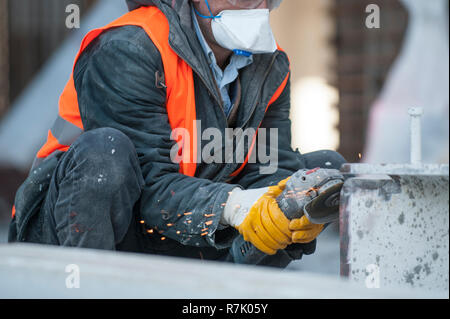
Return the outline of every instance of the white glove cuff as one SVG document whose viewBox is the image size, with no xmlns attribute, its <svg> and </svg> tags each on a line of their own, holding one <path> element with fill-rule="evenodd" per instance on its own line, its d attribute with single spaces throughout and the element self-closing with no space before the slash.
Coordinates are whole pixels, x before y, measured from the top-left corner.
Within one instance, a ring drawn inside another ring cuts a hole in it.
<svg viewBox="0 0 450 319">
<path fill-rule="evenodd" d="M 268 188 L 264 188 L 248 190 L 242 190 L 239 188 L 235 188 L 231 193 L 226 203 L 224 211 L 221 218 L 221 224 L 230 226 L 237 227 L 242 223 L 248 214 L 251 208 L 257 201 L 260 198 L 268 191 Z"/>
</svg>

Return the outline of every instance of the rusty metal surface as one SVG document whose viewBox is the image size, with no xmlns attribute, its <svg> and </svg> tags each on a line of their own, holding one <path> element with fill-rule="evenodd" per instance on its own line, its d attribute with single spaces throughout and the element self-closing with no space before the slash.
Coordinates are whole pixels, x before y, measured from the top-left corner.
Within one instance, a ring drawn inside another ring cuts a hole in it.
<svg viewBox="0 0 450 319">
<path fill-rule="evenodd" d="M 341 194 L 340 230 L 341 234 L 341 275 L 349 277 L 353 281 L 365 286 L 377 273 L 379 287 L 410 287 L 433 291 L 442 291 L 448 294 L 449 284 L 449 188 L 448 165 L 348 165 L 342 170 L 356 174 L 366 174 L 347 180 Z"/>
</svg>

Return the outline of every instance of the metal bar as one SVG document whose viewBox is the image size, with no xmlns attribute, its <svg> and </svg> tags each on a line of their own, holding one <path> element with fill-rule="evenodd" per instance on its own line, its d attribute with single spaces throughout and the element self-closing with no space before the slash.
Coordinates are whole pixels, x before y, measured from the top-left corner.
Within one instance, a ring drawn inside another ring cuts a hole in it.
<svg viewBox="0 0 450 319">
<path fill-rule="evenodd" d="M 409 114 L 411 117 L 411 164 L 416 165 L 421 163 L 422 159 L 421 135 L 421 117 L 423 113 L 423 108 L 409 108 Z"/>
</svg>

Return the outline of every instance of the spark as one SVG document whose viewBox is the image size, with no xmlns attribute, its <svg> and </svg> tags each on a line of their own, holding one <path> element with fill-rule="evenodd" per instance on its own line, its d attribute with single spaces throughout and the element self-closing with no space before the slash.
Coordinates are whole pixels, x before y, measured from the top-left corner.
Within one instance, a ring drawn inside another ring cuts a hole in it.
<svg viewBox="0 0 450 319">
<path fill-rule="evenodd" d="M 155 231 L 153 229 L 149 229 L 148 231 L 147 229 L 147 233 L 151 234 Z"/>
<path fill-rule="evenodd" d="M 146 222 L 143 220 L 141 220 L 140 223 L 143 224 Z"/>
<path fill-rule="evenodd" d="M 172 223 L 169 223 L 168 222 L 167 227 L 171 227 L 175 224 Z"/>
<path fill-rule="evenodd" d="M 206 214 L 203 216 L 210 218 L 208 217 L 212 217 L 216 215 L 214 214 Z"/>
<path fill-rule="evenodd" d="M 187 212 L 183 214 L 186 216 L 191 215 L 192 215 L 192 212 Z"/>
<path fill-rule="evenodd" d="M 208 233 L 209 232 L 205 232 L 201 234 L 202 237 L 207 235 Z"/>
<path fill-rule="evenodd" d="M 166 240 L 166 237 L 161 237 L 161 241 L 162 241 Z"/>
<path fill-rule="evenodd" d="M 209 228 L 205 228 L 200 231 L 204 232 L 208 230 L 208 229 Z"/>
<path fill-rule="evenodd" d="M 214 222 L 212 221 L 209 221 L 205 222 L 205 225 L 209 226 Z"/>
<path fill-rule="evenodd" d="M 359 159 L 362 159 L 362 155 L 363 154 L 359 153 L 358 154 Z"/>
</svg>

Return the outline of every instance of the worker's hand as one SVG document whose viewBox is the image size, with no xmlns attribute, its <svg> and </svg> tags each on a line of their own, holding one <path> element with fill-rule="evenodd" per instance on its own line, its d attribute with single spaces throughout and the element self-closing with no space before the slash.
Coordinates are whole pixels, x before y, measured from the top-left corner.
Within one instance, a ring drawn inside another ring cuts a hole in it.
<svg viewBox="0 0 450 319">
<path fill-rule="evenodd" d="M 290 222 L 285 216 L 278 206 L 276 201 L 276 197 L 281 194 L 284 189 L 287 179 L 272 187 L 256 190 L 250 190 L 246 191 L 238 190 L 233 191 L 226 206 L 224 216 L 228 224 L 234 226 L 243 236 L 245 240 L 251 242 L 256 248 L 269 255 L 274 255 L 278 250 L 286 248 L 292 241 L 292 233 L 289 229 Z M 253 197 L 253 205 L 247 204 L 252 201 Z M 256 196 L 256 202 L 254 201 Z"/>
<path fill-rule="evenodd" d="M 303 243 L 303 244 L 311 242 L 323 231 L 324 225 L 311 223 L 305 215 L 299 219 L 295 219 L 290 222 L 289 228 L 292 233 L 292 242 L 295 243 Z"/>
</svg>

